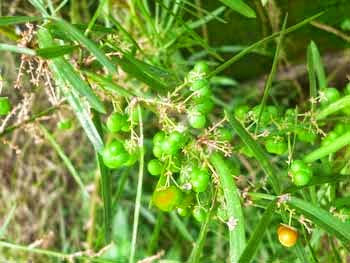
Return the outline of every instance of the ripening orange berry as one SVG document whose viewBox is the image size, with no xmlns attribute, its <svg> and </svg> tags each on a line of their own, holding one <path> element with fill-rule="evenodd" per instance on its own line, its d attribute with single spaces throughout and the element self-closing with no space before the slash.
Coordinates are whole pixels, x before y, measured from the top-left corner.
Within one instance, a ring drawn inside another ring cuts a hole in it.
<svg viewBox="0 0 350 263">
<path fill-rule="evenodd" d="M 284 224 L 280 224 L 280 225 L 277 232 L 279 241 L 283 246 L 288 247 L 292 247 L 296 244 L 298 237 L 298 233 L 296 229 L 290 226 Z"/>
</svg>

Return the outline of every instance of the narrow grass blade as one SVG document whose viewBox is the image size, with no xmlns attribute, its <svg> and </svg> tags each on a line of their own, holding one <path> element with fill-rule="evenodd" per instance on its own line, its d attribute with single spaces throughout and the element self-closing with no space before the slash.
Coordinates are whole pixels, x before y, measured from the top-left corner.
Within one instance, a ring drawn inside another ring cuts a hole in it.
<svg viewBox="0 0 350 263">
<path fill-rule="evenodd" d="M 93 257 L 86 256 L 86 254 L 81 252 L 69 254 L 54 251 L 43 249 L 33 247 L 29 245 L 27 246 L 15 244 L 4 241 L 0 241 L 0 247 L 2 247 L 23 252 L 24 251 L 28 253 L 42 255 L 52 257 L 63 260 L 70 260 L 73 258 L 85 260 L 88 262 L 97 263 L 115 263 L 115 260 L 110 260 Z"/>
<path fill-rule="evenodd" d="M 80 76 L 69 62 L 63 58 L 53 58 L 52 62 L 59 71 L 60 76 L 61 76 L 63 81 L 69 86 L 75 90 L 81 95 L 87 98 L 91 106 L 100 112 L 105 114 L 105 108 L 103 103 L 99 99 L 93 92 L 91 88 Z M 48 32 L 49 31 L 40 30 L 38 35 L 39 39 L 39 43 L 42 48 L 49 48 L 53 46 L 53 41 L 51 37 Z"/>
<path fill-rule="evenodd" d="M 181 236 L 186 240 L 192 243 L 194 242 L 194 240 L 191 234 L 187 229 L 185 225 L 179 217 L 175 212 L 173 212 L 169 214 L 174 224 L 178 230 Z"/>
<path fill-rule="evenodd" d="M 15 214 L 16 209 L 16 205 L 13 205 L 10 211 L 9 212 L 6 216 L 0 229 L 0 239 L 3 239 L 9 225 Z"/>
<path fill-rule="evenodd" d="M 66 79 L 61 70 L 60 65 L 52 61 L 48 64 L 53 73 L 55 81 L 62 92 L 66 98 L 76 115 L 87 136 L 98 153 L 103 149 L 103 142 L 93 123 L 91 119 L 90 114 L 86 105 L 78 96 L 74 90 L 68 89 L 66 83 Z M 42 29 L 38 31 L 38 36 L 41 47 L 45 47 L 52 46 L 52 41 L 51 37 L 49 33 L 46 29 Z"/>
<path fill-rule="evenodd" d="M 206 24 L 212 20 L 216 18 L 222 13 L 226 10 L 226 8 L 222 6 L 216 9 L 211 12 L 209 12 L 206 16 L 202 17 L 196 21 L 195 21 L 188 25 L 191 29 L 195 29 L 198 28 L 203 25 Z"/>
<path fill-rule="evenodd" d="M 109 244 L 111 240 L 112 228 L 112 182 L 110 170 L 105 165 L 102 157 L 100 153 L 96 152 L 96 157 L 98 166 L 100 173 L 101 189 L 101 193 L 103 202 L 104 214 L 104 224 L 105 244 Z M 93 123 L 97 130 L 97 131 L 102 138 L 104 137 L 100 116 L 98 112 L 94 111 L 93 114 Z"/>
<path fill-rule="evenodd" d="M 266 82 L 266 83 L 262 100 L 260 105 L 261 105 L 258 117 L 258 119 L 256 127 L 256 131 L 258 131 L 261 118 L 262 115 L 265 109 L 265 107 L 272 85 L 272 83 L 275 77 L 276 72 L 278 65 L 279 57 L 282 46 L 284 36 L 285 28 L 287 23 L 288 15 L 286 15 L 283 23 L 277 46 L 270 73 Z"/>
<path fill-rule="evenodd" d="M 89 196 L 89 195 L 79 175 L 71 161 L 59 144 L 58 144 L 53 136 L 44 126 L 40 125 L 39 127 L 44 134 L 46 138 L 49 142 L 53 148 L 55 150 L 62 160 L 64 164 L 70 173 L 82 192 L 85 196 Z"/>
<path fill-rule="evenodd" d="M 188 263 L 199 263 L 202 261 L 200 260 L 203 248 L 206 238 L 208 231 L 209 225 L 212 215 L 215 202 L 216 196 L 213 198 L 213 202 L 211 207 L 201 227 L 199 235 L 197 240 L 195 243 L 189 258 L 188 261 Z"/>
<path fill-rule="evenodd" d="M 49 16 L 49 15 L 43 2 L 41 1 L 43 0 L 27 0 L 38 10 L 39 10 L 42 15 L 46 17 Z"/>
<path fill-rule="evenodd" d="M 61 75 L 64 79 L 66 83 L 79 93 L 82 96 L 86 97 L 89 103 L 93 108 L 102 113 L 106 112 L 104 104 L 100 101 L 100 99 L 96 96 L 91 88 L 80 76 L 69 62 L 63 58 L 54 58 L 53 61 L 61 71 Z"/>
<path fill-rule="evenodd" d="M 89 79 L 96 83 L 100 87 L 103 89 L 107 90 L 120 96 L 127 97 L 129 98 L 135 96 L 135 94 L 130 91 L 125 89 L 112 81 L 110 78 L 104 77 L 98 74 L 96 74 L 92 72 L 85 71 L 84 73 L 88 76 Z"/>
<path fill-rule="evenodd" d="M 323 90 L 327 88 L 328 86 L 326 74 L 324 68 L 320 54 L 316 44 L 314 43 L 316 42 L 311 41 L 310 46 L 309 44 L 310 51 L 312 55 L 313 64 L 317 78 L 318 82 L 318 86 L 320 90 Z"/>
<path fill-rule="evenodd" d="M 214 167 L 216 172 L 219 176 L 222 189 L 224 194 L 227 214 L 230 220 L 237 220 L 236 226 L 232 229 L 229 228 L 230 257 L 230 262 L 238 262 L 240 256 L 244 250 L 246 241 L 245 236 L 244 218 L 239 195 L 238 190 L 235 184 L 234 179 L 231 173 L 230 169 L 221 155 L 217 153 L 213 153 L 210 158 L 210 161 Z"/>
<path fill-rule="evenodd" d="M 226 113 L 227 118 L 228 117 L 230 124 L 244 143 L 251 149 L 255 157 L 268 177 L 270 183 L 273 189 L 276 194 L 281 194 L 281 189 L 277 175 L 277 172 L 274 166 L 271 164 L 268 156 L 259 143 L 257 143 L 241 124 L 232 114 Z"/>
<path fill-rule="evenodd" d="M 53 46 L 45 48 L 40 48 L 35 50 L 37 55 L 45 59 L 50 59 L 63 56 L 67 54 L 69 54 L 73 52 L 78 46 L 70 45 L 60 45 L 62 46 L 56 45 L 58 46 Z"/>
<path fill-rule="evenodd" d="M 265 231 L 268 230 L 272 217 L 276 208 L 276 202 L 274 199 L 269 205 L 266 209 L 263 215 L 250 238 L 241 256 L 240 257 L 238 262 L 243 263 L 247 263 L 251 262 L 254 258 L 257 251 L 262 240 L 264 236 Z"/>
<path fill-rule="evenodd" d="M 309 83 L 310 97 L 311 98 L 316 98 L 317 96 L 317 92 L 316 75 L 315 71 L 316 73 L 314 62 L 314 54 L 312 49 L 311 44 L 308 46 L 307 53 L 307 67 Z M 311 111 L 314 111 L 314 103 L 311 103 Z"/>
<path fill-rule="evenodd" d="M 23 54 L 31 56 L 35 56 L 36 54 L 35 50 L 29 49 L 30 48 L 20 47 L 15 45 L 5 44 L 0 44 L 0 51 L 6 51 L 16 53 Z"/>
<path fill-rule="evenodd" d="M 100 63 L 103 66 L 112 74 L 116 74 L 117 72 L 115 67 L 113 64 L 105 54 L 100 49 L 95 43 L 86 37 L 84 35 L 82 32 L 69 23 L 63 20 L 59 19 L 55 19 L 58 27 L 61 31 L 66 32 L 66 34 L 70 37 L 72 41 L 76 41 L 78 42 L 87 48 L 96 58 Z"/>
<path fill-rule="evenodd" d="M 275 33 L 256 42 L 249 46 L 245 49 L 240 52 L 236 55 L 231 58 L 218 67 L 208 75 L 208 79 L 209 78 L 221 72 L 236 62 L 247 55 L 258 47 L 267 42 L 270 41 L 281 34 L 281 31 Z M 284 31 L 285 36 L 286 35 L 293 32 L 302 27 L 308 24 L 313 20 L 319 17 L 324 14 L 324 12 L 320 12 L 315 15 L 308 18 L 288 28 Z"/>
<path fill-rule="evenodd" d="M 350 144 L 350 132 L 347 132 L 337 138 L 330 144 L 321 147 L 308 154 L 304 157 L 304 161 L 310 163 L 329 155 L 333 153 Z"/>
<path fill-rule="evenodd" d="M 248 5 L 241 0 L 220 0 L 220 2 L 221 2 L 229 7 L 233 10 L 249 18 L 256 18 L 256 15 L 254 10 Z"/>
<path fill-rule="evenodd" d="M 350 107 L 350 95 L 346 96 L 345 96 L 334 102 L 330 104 L 323 109 L 317 113 L 316 118 L 318 120 L 322 120 L 326 118 L 326 117 L 335 113 L 336 113 L 344 108 L 349 107 Z"/>
<path fill-rule="evenodd" d="M 141 52 L 143 52 L 141 48 L 139 46 L 137 42 L 129 32 L 120 24 L 118 20 L 116 20 L 113 16 L 109 16 L 109 18 L 112 24 L 133 44 L 133 46 L 136 48 Z"/>
<path fill-rule="evenodd" d="M 315 206 L 306 201 L 300 199 L 295 197 L 290 197 L 292 198 L 288 201 L 288 205 L 292 208 L 296 209 L 300 213 L 322 228 L 327 232 L 335 236 L 340 240 L 347 246 L 350 241 L 350 224 L 342 221 L 327 211 L 321 208 Z"/>
<path fill-rule="evenodd" d="M 138 233 L 139 219 L 141 204 L 142 192 L 142 188 L 144 172 L 144 143 L 143 126 L 142 113 L 140 105 L 138 105 L 137 108 L 139 123 L 139 169 L 137 186 L 137 190 L 135 202 L 134 219 L 133 224 L 133 228 L 131 246 L 130 254 L 129 263 L 134 263 L 136 249 L 137 235 Z"/>
<path fill-rule="evenodd" d="M 98 7 L 95 12 L 88 25 L 85 31 L 84 35 L 87 37 L 95 23 L 97 19 L 100 15 L 107 1 L 106 0 L 103 0 L 99 1 L 99 3 Z"/>
<path fill-rule="evenodd" d="M 44 18 L 32 16 L 3 16 L 1 17 L 0 18 L 0 26 L 7 26 L 12 25 L 25 23 L 30 22 L 39 21 L 43 19 Z"/>
<path fill-rule="evenodd" d="M 115 60 L 118 65 L 120 65 L 123 70 L 127 73 L 144 83 L 151 87 L 156 89 L 160 91 L 163 90 L 167 90 L 167 85 L 157 78 L 155 78 L 150 73 L 149 75 L 149 71 L 145 66 L 141 66 L 137 61 L 137 60 L 125 54 L 122 58 L 114 57 L 114 62 Z"/>
</svg>

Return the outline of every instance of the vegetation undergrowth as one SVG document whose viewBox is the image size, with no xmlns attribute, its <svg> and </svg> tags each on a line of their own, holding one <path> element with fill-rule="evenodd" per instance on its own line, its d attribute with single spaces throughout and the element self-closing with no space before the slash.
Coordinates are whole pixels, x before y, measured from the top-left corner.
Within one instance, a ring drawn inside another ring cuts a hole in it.
<svg viewBox="0 0 350 263">
<path fill-rule="evenodd" d="M 255 1 L 256 10 L 242 0 L 219 0 L 216 9 L 208 11 L 201 0 L 192 2 L 184 0 L 126 1 L 72 1 L 30 0 L 6 4 L 0 18 L 1 52 L 11 61 L 1 66 L 10 74 L 1 73 L 0 94 L 1 183 L 0 260 L 11 261 L 31 259 L 35 262 L 161 262 L 166 263 L 189 262 L 348 262 L 350 238 L 349 182 L 350 168 L 350 83 L 344 89 L 334 88 L 320 51 L 322 46 L 311 40 L 304 49 L 307 83 L 302 86 L 295 77 L 288 85 L 278 78 L 279 69 L 290 66 L 287 49 L 288 38 L 311 24 L 346 41 L 346 31 L 350 29 L 348 18 L 343 20 L 339 30 L 319 22 L 333 9 L 330 5 L 296 23 L 290 23 L 288 12 L 272 16 L 277 7 L 274 0 Z M 214 47 L 208 35 L 208 26 L 214 22 L 224 28 L 231 13 L 247 20 L 269 16 L 272 32 L 253 43 L 246 45 Z M 248 88 L 230 75 L 229 70 L 242 60 L 249 59 L 252 54 L 269 57 L 271 61 L 263 86 L 248 84 Z"/>
</svg>

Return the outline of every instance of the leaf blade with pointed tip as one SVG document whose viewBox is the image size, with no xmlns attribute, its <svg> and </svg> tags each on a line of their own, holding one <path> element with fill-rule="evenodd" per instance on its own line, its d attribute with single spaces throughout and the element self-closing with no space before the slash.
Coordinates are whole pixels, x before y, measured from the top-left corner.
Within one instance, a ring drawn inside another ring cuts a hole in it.
<svg viewBox="0 0 350 263">
<path fill-rule="evenodd" d="M 315 206 L 301 199 L 292 196 L 288 202 L 288 205 L 295 209 L 306 217 L 329 233 L 336 236 L 340 240 L 345 244 L 349 244 L 350 240 L 350 224 L 342 221 L 338 218 L 334 216 L 329 212 L 321 208 Z"/>
<path fill-rule="evenodd" d="M 226 116 L 228 116 L 229 122 L 232 127 L 237 133 L 240 138 L 252 151 L 255 157 L 264 171 L 267 176 L 272 187 L 275 193 L 278 194 L 282 191 L 280 186 L 278 177 L 276 176 L 277 172 L 274 166 L 270 162 L 269 158 L 267 154 L 263 149 L 261 145 L 255 141 L 252 137 L 245 129 L 241 124 L 232 114 L 226 113 Z"/>
<path fill-rule="evenodd" d="M 248 263 L 252 261 L 258 249 L 259 245 L 262 240 L 264 236 L 265 231 L 267 230 L 270 222 L 274 213 L 276 206 L 276 202 L 274 199 L 269 205 L 265 211 L 263 215 L 250 238 L 245 249 L 240 257 L 238 262 L 243 263 Z"/>
<path fill-rule="evenodd" d="M 90 53 L 94 55 L 99 63 L 106 68 L 109 72 L 109 73 L 116 74 L 117 72 L 115 67 L 113 64 L 105 54 L 99 48 L 93 41 L 84 36 L 84 34 L 79 30 L 72 25 L 65 21 L 61 19 L 55 19 L 57 25 L 60 29 L 61 31 L 65 32 L 72 41 L 76 41 L 83 45 L 84 47 L 90 51 Z"/>
<path fill-rule="evenodd" d="M 1 17 L 0 18 L 0 26 L 6 26 L 20 24 L 30 22 L 38 21 L 44 19 L 40 17 L 30 16 L 3 16 Z"/>
<path fill-rule="evenodd" d="M 220 0 L 220 2 L 221 2 L 229 7 L 233 10 L 249 18 L 256 18 L 256 15 L 254 10 L 248 5 L 241 0 Z"/>
<path fill-rule="evenodd" d="M 57 45 L 53 46 L 45 48 L 40 48 L 35 50 L 37 55 L 45 59 L 50 59 L 66 55 L 72 53 L 77 46 L 71 45 Z"/>
</svg>

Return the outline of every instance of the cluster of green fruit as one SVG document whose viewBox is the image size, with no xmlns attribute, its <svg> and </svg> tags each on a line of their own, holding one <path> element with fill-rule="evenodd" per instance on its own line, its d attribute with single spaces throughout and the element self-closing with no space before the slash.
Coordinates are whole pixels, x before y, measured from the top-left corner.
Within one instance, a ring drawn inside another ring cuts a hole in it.
<svg viewBox="0 0 350 263">
<path fill-rule="evenodd" d="M 317 129 L 310 119 L 310 115 L 304 114 L 299 114 L 295 109 L 289 108 L 282 114 L 280 109 L 271 105 L 266 105 L 262 113 L 260 104 L 250 109 L 248 105 L 239 105 L 234 112 L 235 116 L 251 133 L 260 134 L 262 136 L 256 136 L 260 143 L 264 145 L 268 153 L 279 155 L 285 155 L 290 154 L 290 148 L 293 141 L 293 136 L 296 135 L 296 141 L 310 144 L 314 144 L 319 137 Z M 290 164 L 289 173 L 292 178 L 292 182 L 297 186 L 305 186 L 310 182 L 313 173 L 312 168 L 301 160 L 295 160 Z M 318 99 L 320 103 L 319 107 L 321 110 L 340 99 L 341 95 L 337 89 L 331 87 L 320 91 L 320 95 Z M 322 146 L 330 144 L 337 138 L 350 128 L 350 124 L 338 123 L 321 141 Z M 254 157 L 252 152 L 246 145 L 241 145 L 240 152 L 248 157 Z M 350 84 L 345 90 L 345 95 L 350 94 Z M 347 115 L 350 113 L 349 109 L 344 109 L 343 113 Z M 298 120 L 301 115 L 303 121 Z"/>
<path fill-rule="evenodd" d="M 156 133 L 153 138 L 153 146 L 152 150 L 154 158 L 147 162 L 147 169 L 150 175 L 155 177 L 159 177 L 157 185 L 152 197 L 152 204 L 163 211 L 169 211 L 176 210 L 182 216 L 186 216 L 190 214 L 198 221 L 203 221 L 207 213 L 205 206 L 210 200 L 207 191 L 210 184 L 211 176 L 208 166 L 204 160 L 203 155 L 209 152 L 204 147 L 199 145 L 197 140 L 203 133 L 208 125 L 207 116 L 212 110 L 214 106 L 211 97 L 212 93 L 207 76 L 209 69 L 207 64 L 203 62 L 198 62 L 188 74 L 185 82 L 189 89 L 184 91 L 187 97 L 186 107 L 188 126 L 184 127 L 181 125 L 173 125 L 173 128 L 166 128 Z M 105 145 L 102 155 L 104 164 L 111 169 L 116 169 L 125 166 L 132 166 L 136 161 L 138 156 L 135 151 L 130 153 L 122 139 L 114 139 Z M 125 138 L 122 133 L 129 132 L 132 127 L 130 118 L 125 114 L 114 112 L 107 118 L 106 125 L 109 132 L 113 134 L 118 134 L 117 138 Z M 214 129 L 215 136 L 222 140 L 229 141 L 232 137 L 232 132 L 225 128 Z"/>
<path fill-rule="evenodd" d="M 206 116 L 213 110 L 214 104 L 211 98 L 212 92 L 209 81 L 206 77 L 209 72 L 209 68 L 207 64 L 203 62 L 199 62 L 195 64 L 193 69 L 188 73 L 187 80 L 189 84 L 190 91 L 193 91 L 191 99 L 192 105 L 188 111 L 188 121 L 191 127 L 198 129 L 204 128 L 206 126 L 207 120 Z"/>
<path fill-rule="evenodd" d="M 115 169 L 119 168 L 123 166 L 129 167 L 136 163 L 138 156 L 137 151 L 128 151 L 126 146 L 126 142 L 127 141 L 123 140 L 114 139 L 106 145 L 102 153 L 103 162 L 107 167 L 111 169 Z M 116 112 L 113 112 L 108 118 L 106 124 L 107 130 L 113 134 L 116 134 L 120 132 L 129 132 L 131 128 L 131 125 L 128 119 L 128 116 L 124 114 Z"/>
</svg>

